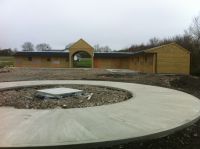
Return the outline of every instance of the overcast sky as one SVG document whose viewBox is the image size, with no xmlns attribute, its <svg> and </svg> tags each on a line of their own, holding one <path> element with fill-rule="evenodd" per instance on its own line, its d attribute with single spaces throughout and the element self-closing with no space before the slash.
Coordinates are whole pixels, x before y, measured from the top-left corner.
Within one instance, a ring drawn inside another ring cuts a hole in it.
<svg viewBox="0 0 200 149">
<path fill-rule="evenodd" d="M 148 42 L 149 38 L 154 37 L 154 36 L 160 38 L 169 37 L 178 34 L 182 34 L 184 30 L 188 28 L 192 21 L 192 18 L 200 13 L 200 0 L 0 0 L 0 48 L 16 48 L 21 49 L 21 45 L 26 41 L 31 41 L 34 45 L 45 42 L 50 44 L 53 49 L 63 49 L 68 43 L 73 42 L 81 38 L 85 39 L 87 41 L 92 45 L 96 44 L 107 45 L 114 49 L 118 50 L 129 46 L 136 43 L 144 43 Z"/>
</svg>

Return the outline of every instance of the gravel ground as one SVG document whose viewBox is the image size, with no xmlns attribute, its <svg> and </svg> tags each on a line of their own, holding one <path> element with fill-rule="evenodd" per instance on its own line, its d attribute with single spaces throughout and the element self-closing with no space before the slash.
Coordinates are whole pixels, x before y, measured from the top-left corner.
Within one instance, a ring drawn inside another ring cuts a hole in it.
<svg viewBox="0 0 200 149">
<path fill-rule="evenodd" d="M 45 80 L 58 79 L 62 80 L 63 79 L 67 80 L 68 79 L 101 80 L 117 81 L 121 82 L 138 83 L 165 87 L 180 90 L 188 93 L 200 98 L 200 77 L 179 75 L 152 74 L 148 74 L 132 72 L 128 71 L 118 71 L 114 72 L 103 69 L 91 69 L 93 70 L 87 69 L 43 69 L 13 68 L 8 71 L 4 70 L 0 75 L 0 82 L 8 81 L 27 80 Z M 112 147 L 108 147 L 105 149 L 166 149 L 200 149 L 200 119 L 198 122 L 187 128 L 165 137 L 157 139 L 144 141 L 132 142 L 125 144 L 117 145 Z"/>
<path fill-rule="evenodd" d="M 0 93 L 0 106 L 9 106 L 14 107 L 20 109 L 44 109 L 63 108 L 67 109 L 70 108 L 79 108 L 97 106 L 108 104 L 111 104 L 123 101 L 128 99 L 133 96 L 128 91 L 120 90 L 115 88 L 105 87 L 96 86 L 82 85 L 60 85 L 58 86 L 39 86 L 24 88 L 20 88 L 2 91 Z M 42 89 L 51 88 L 55 88 L 58 87 L 63 87 L 76 89 L 83 90 L 83 96 L 70 96 L 59 99 L 55 98 L 47 99 L 40 97 L 42 96 L 37 96 L 37 91 L 35 90 Z M 91 93 L 93 94 L 90 99 L 88 99 L 88 95 L 92 94 Z"/>
</svg>

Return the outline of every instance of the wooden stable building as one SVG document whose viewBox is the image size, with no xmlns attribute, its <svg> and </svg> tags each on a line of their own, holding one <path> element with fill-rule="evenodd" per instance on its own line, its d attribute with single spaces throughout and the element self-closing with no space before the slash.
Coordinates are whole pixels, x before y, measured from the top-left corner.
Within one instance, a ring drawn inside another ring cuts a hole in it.
<svg viewBox="0 0 200 149">
<path fill-rule="evenodd" d="M 153 73 L 167 73 L 186 74 L 190 74 L 190 52 L 177 44 L 173 43 L 153 48 L 139 51 L 129 52 L 104 52 L 106 53 L 98 52 L 94 52 L 94 48 L 82 39 L 76 42 L 67 49 L 66 50 L 54 51 L 28 52 L 17 52 L 15 56 L 15 67 L 30 67 L 53 68 L 74 68 L 73 63 L 74 55 L 80 52 L 86 52 L 91 58 L 91 68 L 122 69 L 129 69 L 142 72 Z"/>
</svg>

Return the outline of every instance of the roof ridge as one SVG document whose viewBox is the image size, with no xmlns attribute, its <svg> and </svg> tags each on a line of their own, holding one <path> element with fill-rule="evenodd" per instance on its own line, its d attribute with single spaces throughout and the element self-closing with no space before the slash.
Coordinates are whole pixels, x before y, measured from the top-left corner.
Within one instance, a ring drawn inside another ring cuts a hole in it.
<svg viewBox="0 0 200 149">
<path fill-rule="evenodd" d="M 176 44 L 176 45 L 178 44 L 174 42 L 170 42 L 172 43 L 169 43 L 157 46 L 151 48 L 145 49 L 144 50 L 144 51 L 149 50 L 151 50 L 163 47 L 170 45 Z"/>
<path fill-rule="evenodd" d="M 69 48 L 69 49 L 75 45 L 79 42 L 82 41 L 90 47 L 94 49 L 89 43 L 84 40 L 85 39 L 80 38 L 79 40 L 75 42 L 67 48 Z"/>
<path fill-rule="evenodd" d="M 149 51 L 157 49 L 171 45 L 173 45 L 186 51 L 191 52 L 180 45 L 175 42 L 172 42 L 170 43 L 158 46 L 151 48 L 143 50 L 146 51 L 148 50 Z"/>
</svg>

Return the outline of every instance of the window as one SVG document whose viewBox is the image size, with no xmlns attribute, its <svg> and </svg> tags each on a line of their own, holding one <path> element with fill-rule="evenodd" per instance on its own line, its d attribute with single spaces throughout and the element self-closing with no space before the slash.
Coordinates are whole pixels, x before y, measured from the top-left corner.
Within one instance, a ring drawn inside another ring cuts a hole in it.
<svg viewBox="0 0 200 149">
<path fill-rule="evenodd" d="M 51 60 L 51 58 L 47 58 L 47 61 L 50 62 Z"/>
<path fill-rule="evenodd" d="M 32 61 L 32 57 L 28 57 L 28 61 Z"/>
<path fill-rule="evenodd" d="M 145 54 L 145 63 L 147 63 L 148 58 Z"/>
</svg>

